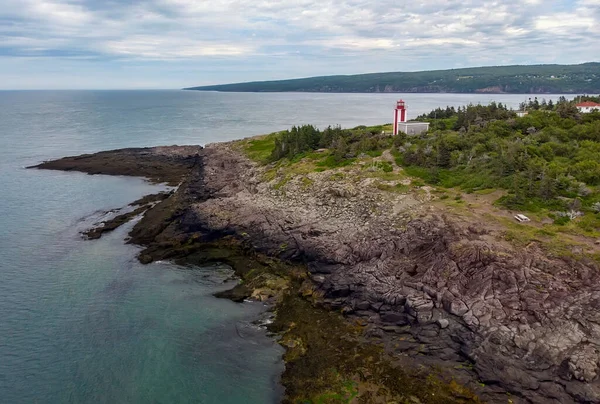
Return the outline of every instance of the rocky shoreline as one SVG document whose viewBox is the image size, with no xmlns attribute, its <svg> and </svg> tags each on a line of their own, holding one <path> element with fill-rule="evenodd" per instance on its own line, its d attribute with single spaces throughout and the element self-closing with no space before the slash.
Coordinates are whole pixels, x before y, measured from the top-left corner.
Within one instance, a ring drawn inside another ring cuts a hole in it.
<svg viewBox="0 0 600 404">
<path fill-rule="evenodd" d="M 267 175 L 269 169 L 247 159 L 236 142 L 208 145 L 119 150 L 43 163 L 37 168 L 84 171 L 92 174 L 135 175 L 180 186 L 171 196 L 145 209 L 144 217 L 133 228 L 129 242 L 145 246 L 139 257 L 143 263 L 166 259 L 190 263 L 227 262 L 245 281 L 225 296 L 239 301 L 248 297 L 277 304 L 281 311 L 274 331 L 285 333 L 282 339 L 288 349 L 286 373 L 283 378 L 290 400 L 299 395 L 298 386 L 317 391 L 321 386 L 307 385 L 302 366 L 320 368 L 324 364 L 305 362 L 319 343 L 321 324 L 308 335 L 290 325 L 301 323 L 292 313 L 335 325 L 345 337 L 337 342 L 347 350 L 360 349 L 361 365 L 346 366 L 341 358 L 353 356 L 345 352 L 334 357 L 340 367 L 362 375 L 350 381 L 357 396 L 369 402 L 388 402 L 404 392 L 400 402 L 475 402 L 472 390 L 484 401 L 494 403 L 545 403 L 600 402 L 600 316 L 600 290 L 597 263 L 585 259 L 550 256 L 534 243 L 519 249 L 503 240 L 481 217 L 467 217 L 439 206 L 428 186 L 413 187 L 409 193 L 391 193 L 377 188 L 371 178 L 359 178 L 350 171 L 338 169 L 279 178 Z M 410 387 L 415 374 L 394 375 L 396 369 L 422 366 L 436 370 L 444 383 L 432 382 L 426 386 L 439 395 L 422 394 L 423 386 Z M 303 302 L 310 302 L 317 312 L 308 315 Z M 386 382 L 390 374 L 404 383 Z M 363 357 L 378 358 L 371 366 Z M 343 385 L 347 380 L 323 380 Z M 290 295 L 303 298 L 291 304 Z M 343 313 L 344 323 L 338 323 L 338 313 Z M 373 354 L 371 345 L 382 349 Z"/>
</svg>

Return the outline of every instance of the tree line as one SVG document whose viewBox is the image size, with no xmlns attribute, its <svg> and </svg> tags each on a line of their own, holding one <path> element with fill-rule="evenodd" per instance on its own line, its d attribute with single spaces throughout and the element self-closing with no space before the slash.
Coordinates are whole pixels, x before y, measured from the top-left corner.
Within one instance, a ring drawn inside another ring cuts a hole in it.
<svg viewBox="0 0 600 404">
<path fill-rule="evenodd" d="M 393 138 L 383 133 L 383 126 L 377 126 L 369 127 L 361 126 L 351 129 L 343 129 L 339 126 L 329 126 L 324 130 L 320 130 L 312 125 L 293 126 L 290 130 L 280 132 L 275 140 L 275 144 L 270 157 L 271 162 L 284 158 L 297 159 L 309 152 L 321 149 L 327 149 L 335 162 L 356 157 L 363 153 L 371 152 L 391 147 Z"/>
</svg>

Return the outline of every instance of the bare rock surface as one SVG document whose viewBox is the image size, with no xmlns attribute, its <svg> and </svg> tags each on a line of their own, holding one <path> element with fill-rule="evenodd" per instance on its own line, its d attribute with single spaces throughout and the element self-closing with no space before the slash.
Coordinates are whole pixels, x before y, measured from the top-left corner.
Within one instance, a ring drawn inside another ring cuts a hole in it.
<svg viewBox="0 0 600 404">
<path fill-rule="evenodd" d="M 71 157 L 67 157 L 57 160 L 45 162 L 28 168 L 35 168 L 68 171 L 79 171 L 91 174 L 97 174 L 139 176 L 145 177 L 154 182 L 164 182 L 174 186 L 179 184 L 181 180 L 197 162 L 198 155 L 203 147 L 197 146 L 161 146 L 145 148 L 132 148 L 108 151 Z"/>
<path fill-rule="evenodd" d="M 596 263 L 548 257 L 536 244 L 520 250 L 487 236 L 485 221 L 466 223 L 433 207 L 427 186 L 416 193 L 394 194 L 370 187 L 369 180 L 353 181 L 350 173 L 344 180 L 334 171 L 308 174 L 309 182 L 294 178 L 279 188 L 263 180 L 263 169 L 247 159 L 228 144 L 214 144 L 203 149 L 202 190 L 196 196 L 187 220 L 201 223 L 212 231 L 237 234 L 248 239 L 257 250 L 286 259 L 303 261 L 309 265 L 315 295 L 320 293 L 330 307 L 367 320 L 371 334 L 384 340 L 387 347 L 398 355 L 418 357 L 462 369 L 488 386 L 484 398 L 490 402 L 570 403 L 575 402 L 600 402 L 600 285 Z"/>
</svg>

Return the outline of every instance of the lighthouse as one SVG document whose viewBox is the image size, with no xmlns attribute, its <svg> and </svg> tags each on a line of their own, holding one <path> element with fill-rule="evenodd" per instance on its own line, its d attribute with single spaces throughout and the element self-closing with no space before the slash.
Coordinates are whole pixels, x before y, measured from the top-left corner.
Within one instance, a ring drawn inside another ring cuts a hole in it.
<svg viewBox="0 0 600 404">
<path fill-rule="evenodd" d="M 394 112 L 393 135 L 398 135 L 399 132 L 402 132 L 408 135 L 419 135 L 428 132 L 430 124 L 428 122 L 414 121 L 407 121 L 407 114 L 406 105 L 403 100 L 398 100 Z"/>
<path fill-rule="evenodd" d="M 393 134 L 396 135 L 398 134 L 398 122 L 406 122 L 406 109 L 405 102 L 402 100 L 398 100 L 397 103 L 395 110 L 395 116 L 393 128 Z"/>
</svg>

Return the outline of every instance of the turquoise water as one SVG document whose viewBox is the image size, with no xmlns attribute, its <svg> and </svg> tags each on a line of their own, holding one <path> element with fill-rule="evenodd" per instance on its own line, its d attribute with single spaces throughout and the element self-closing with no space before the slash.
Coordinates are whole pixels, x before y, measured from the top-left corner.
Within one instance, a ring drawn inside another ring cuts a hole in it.
<svg viewBox="0 0 600 404">
<path fill-rule="evenodd" d="M 265 133 L 304 123 L 351 126 L 389 122 L 397 95 L 297 94 L 228 94 L 173 91 L 69 91 L 61 92 L 0 92 L 0 403 L 276 403 L 282 393 L 277 381 L 282 370 L 281 348 L 252 323 L 265 311 L 260 303 L 237 304 L 212 297 L 213 292 L 232 286 L 224 282 L 231 273 L 227 268 L 183 268 L 165 262 L 142 266 L 135 259 L 138 248 L 123 243 L 131 224 L 92 242 L 82 240 L 79 233 L 100 219 L 106 210 L 122 207 L 141 196 L 161 188 L 138 179 L 23 169 L 46 159 L 123 147 L 174 144 L 201 144 Z M 420 94 L 406 96 L 410 117 L 440 106 L 497 100 L 516 107 L 526 96 Z"/>
</svg>

